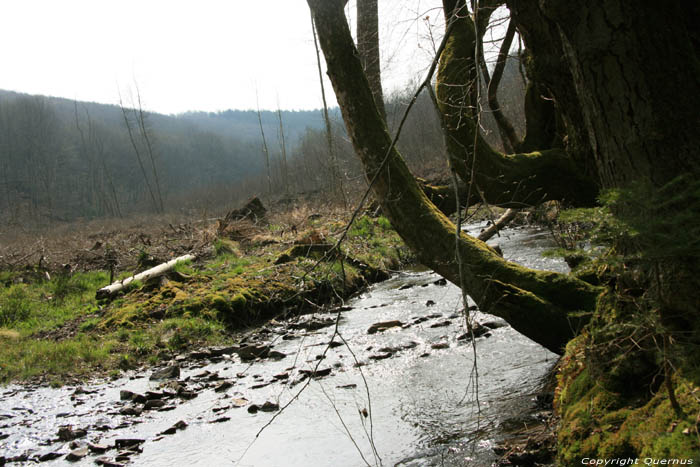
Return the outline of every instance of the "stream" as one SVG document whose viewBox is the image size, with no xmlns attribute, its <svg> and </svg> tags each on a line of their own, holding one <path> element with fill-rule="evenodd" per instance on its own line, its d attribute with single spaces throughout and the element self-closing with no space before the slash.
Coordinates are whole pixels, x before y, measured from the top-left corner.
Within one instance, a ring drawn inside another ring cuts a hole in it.
<svg viewBox="0 0 700 467">
<path fill-rule="evenodd" d="M 249 344 L 270 343 L 267 357 L 243 362 L 243 354 L 227 348 L 177 357 L 173 363 L 180 367 L 179 378 L 150 381 L 151 371 L 129 374 L 119 379 L 58 388 L 11 385 L 0 388 L 0 464 L 19 465 L 41 460 L 43 465 L 67 465 L 67 455 L 74 450 L 74 465 L 144 465 L 335 466 L 388 465 L 411 466 L 448 465 L 488 466 L 498 458 L 492 449 L 507 428 L 531 406 L 539 382 L 558 357 L 514 331 L 498 318 L 472 310 L 484 334 L 473 342 L 464 337 L 466 330 L 459 289 L 430 271 L 413 270 L 400 273 L 348 301 L 342 310 L 268 323 Z M 564 261 L 540 256 L 551 244 L 548 232 L 529 228 L 506 229 L 488 243 L 500 245 L 506 258 L 534 268 L 568 272 Z M 379 322 L 397 325 L 370 334 L 368 329 Z M 474 347 L 477 355 L 478 386 L 474 377 Z M 338 332 L 329 346 L 340 313 Z M 468 227 L 478 233 L 479 224 Z"/>
</svg>

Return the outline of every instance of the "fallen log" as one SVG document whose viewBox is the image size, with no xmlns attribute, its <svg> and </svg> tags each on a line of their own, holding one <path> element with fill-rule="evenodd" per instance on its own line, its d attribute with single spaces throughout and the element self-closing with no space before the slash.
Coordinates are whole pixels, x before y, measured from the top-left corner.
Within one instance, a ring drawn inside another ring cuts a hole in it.
<svg viewBox="0 0 700 467">
<path fill-rule="evenodd" d="M 143 281 L 155 277 L 159 276 L 171 270 L 179 262 L 196 259 L 194 255 L 188 254 L 176 258 L 135 275 L 115 282 L 110 285 L 97 290 L 96 295 L 96 299 L 103 299 L 112 297 L 122 290 L 135 280 Z"/>
<path fill-rule="evenodd" d="M 518 210 L 512 208 L 508 208 L 502 216 L 487 228 L 480 233 L 477 238 L 480 240 L 485 242 L 496 234 L 502 229 L 513 219 L 514 219 L 518 212 Z"/>
</svg>

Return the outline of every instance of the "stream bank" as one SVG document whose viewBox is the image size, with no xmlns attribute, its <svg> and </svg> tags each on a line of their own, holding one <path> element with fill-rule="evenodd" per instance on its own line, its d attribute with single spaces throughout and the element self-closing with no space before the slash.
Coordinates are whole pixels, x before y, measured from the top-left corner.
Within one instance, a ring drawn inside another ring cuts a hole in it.
<svg viewBox="0 0 700 467">
<path fill-rule="evenodd" d="M 429 271 L 404 271 L 348 301 L 343 308 L 292 319 L 271 321 L 256 333 L 242 334 L 238 346 L 220 347 L 208 352 L 181 352 L 168 361 L 169 380 L 150 380 L 151 372 L 132 371 L 115 380 L 60 388 L 9 386 L 3 390 L 1 444 L 7 459 L 39 459 L 61 464 L 70 451 L 76 451 L 77 465 L 91 465 L 96 459 L 136 465 L 209 464 L 225 461 L 246 465 L 360 465 L 364 463 L 411 466 L 428 465 L 487 465 L 501 458 L 494 450 L 504 432 L 529 423 L 534 415 L 523 415 L 522 408 L 533 404 L 540 380 L 557 358 L 496 319 L 472 309 L 473 316 L 486 330 L 473 343 L 466 337 L 459 289 Z M 533 267 L 566 268 L 562 263 L 539 256 L 548 239 L 544 232 L 518 229 L 505 232 L 497 240 L 507 257 Z M 477 399 L 472 370 L 475 348 L 479 375 Z M 277 415 L 277 419 L 256 438 L 260 430 Z"/>
<path fill-rule="evenodd" d="M 344 230 L 345 220 L 308 214 L 290 228 L 283 222 L 260 225 L 247 221 L 229 223 L 226 229 L 213 225 L 198 233 L 200 241 L 198 260 L 179 264 L 166 275 L 144 283 L 134 281 L 124 293 L 110 301 L 96 301 L 95 291 L 109 282 L 108 274 L 99 268 L 101 262 L 86 263 L 87 271 L 44 270 L 33 265 L 0 273 L 0 311 L 0 382 L 29 381 L 58 385 L 100 375 L 119 378 L 120 372 L 157 364 L 183 352 L 214 345 L 233 345 L 236 341 L 234 331 L 253 327 L 274 316 L 286 317 L 319 310 L 332 303 L 338 303 L 370 284 L 388 278 L 388 269 L 398 269 L 413 258 L 386 219 L 361 217 L 353 225 L 339 251 L 328 252 Z M 149 268 L 155 260 L 145 246 L 139 261 L 141 268 Z M 106 255 L 110 245 L 98 240 L 94 251 Z M 117 277 L 128 277 L 133 271 L 125 271 Z"/>
</svg>

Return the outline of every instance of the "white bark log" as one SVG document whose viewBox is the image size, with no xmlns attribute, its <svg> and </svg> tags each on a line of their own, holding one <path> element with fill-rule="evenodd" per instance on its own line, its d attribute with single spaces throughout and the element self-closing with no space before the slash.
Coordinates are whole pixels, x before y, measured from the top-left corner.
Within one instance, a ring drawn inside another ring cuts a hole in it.
<svg viewBox="0 0 700 467">
<path fill-rule="evenodd" d="M 188 254 L 189 255 L 184 255 L 159 265 L 135 275 L 119 281 L 117 281 L 110 285 L 97 290 L 96 297 L 98 299 L 108 298 L 113 296 L 126 287 L 132 282 L 136 280 L 143 281 L 159 276 L 169 271 L 179 262 L 196 259 L 194 255 Z"/>
<path fill-rule="evenodd" d="M 491 225 L 482 232 L 481 232 L 477 238 L 482 241 L 486 241 L 495 235 L 499 231 L 505 227 L 516 215 L 519 211 L 515 209 L 509 208 L 505 212 L 502 216 Z"/>
</svg>

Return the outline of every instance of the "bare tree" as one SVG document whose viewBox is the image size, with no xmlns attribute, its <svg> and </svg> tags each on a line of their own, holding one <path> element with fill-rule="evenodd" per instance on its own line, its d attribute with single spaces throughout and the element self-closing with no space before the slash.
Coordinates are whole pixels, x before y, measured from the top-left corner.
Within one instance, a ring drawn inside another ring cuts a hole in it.
<svg viewBox="0 0 700 467">
<path fill-rule="evenodd" d="M 279 125 L 279 130 L 278 139 L 280 144 L 281 162 L 282 181 L 283 183 L 285 196 L 289 194 L 289 189 L 288 170 L 287 161 L 286 146 L 284 129 L 282 115 L 278 98 L 277 105 L 277 113 Z"/>
<path fill-rule="evenodd" d="M 162 213 L 162 206 L 158 203 L 145 168 L 139 145 L 134 135 L 134 132 L 132 128 L 132 123 L 129 118 L 127 110 L 124 106 L 122 101 L 121 94 L 119 96 L 119 105 L 122 112 L 123 119 L 129 138 L 131 144 L 135 154 L 142 174 L 155 210 Z M 133 108 L 131 112 L 135 112 Z"/>
<path fill-rule="evenodd" d="M 339 172 L 338 162 L 333 137 L 331 123 L 329 116 L 324 84 L 320 54 L 313 17 L 311 14 L 312 31 L 316 55 L 317 63 L 323 106 L 323 115 L 325 126 L 325 131 L 328 148 L 328 152 L 331 162 L 332 188 L 341 199 L 345 208 L 347 209 L 347 201 L 344 189 L 342 176 Z"/>
<path fill-rule="evenodd" d="M 272 184 L 270 164 L 269 152 L 264 131 L 259 104 L 257 88 L 256 89 L 256 96 L 257 114 L 262 141 L 262 146 L 265 159 L 266 168 L 267 176 L 268 190 L 268 194 L 272 194 Z"/>
</svg>

